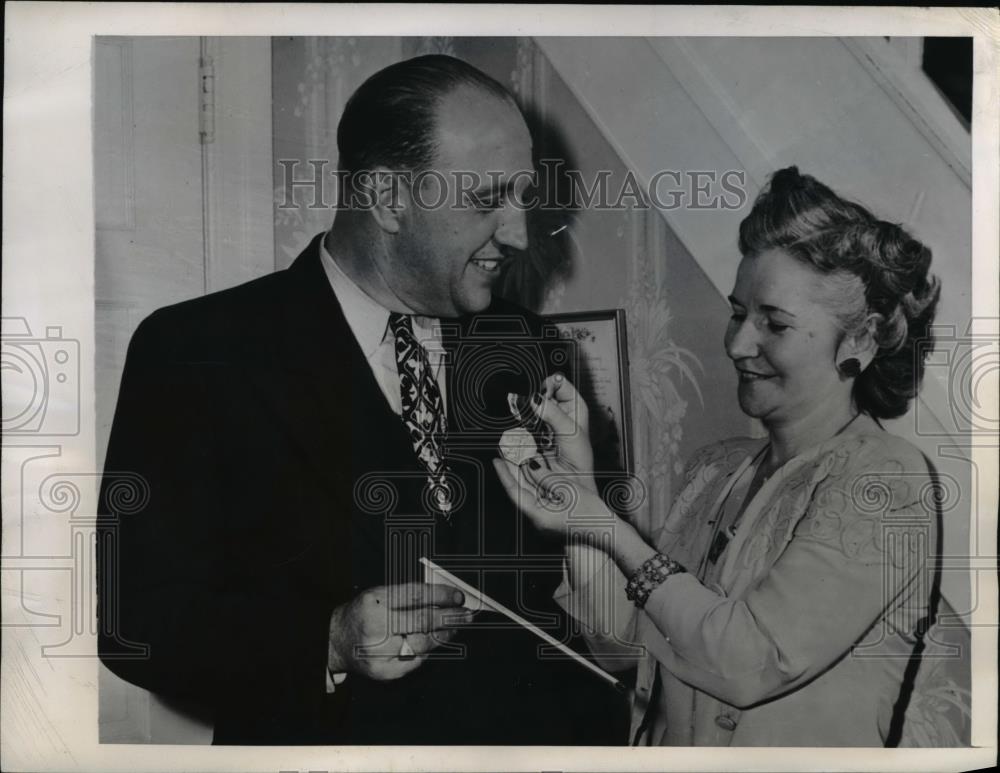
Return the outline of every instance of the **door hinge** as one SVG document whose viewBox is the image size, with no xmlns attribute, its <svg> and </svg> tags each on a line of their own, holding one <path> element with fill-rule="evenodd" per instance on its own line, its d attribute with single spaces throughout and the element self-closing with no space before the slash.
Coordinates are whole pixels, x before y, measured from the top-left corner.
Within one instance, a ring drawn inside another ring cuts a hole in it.
<svg viewBox="0 0 1000 773">
<path fill-rule="evenodd" d="M 199 134 L 202 145 L 214 142 L 215 128 L 215 109 L 214 64 L 211 56 L 200 57 L 199 65 L 200 85 Z"/>
</svg>

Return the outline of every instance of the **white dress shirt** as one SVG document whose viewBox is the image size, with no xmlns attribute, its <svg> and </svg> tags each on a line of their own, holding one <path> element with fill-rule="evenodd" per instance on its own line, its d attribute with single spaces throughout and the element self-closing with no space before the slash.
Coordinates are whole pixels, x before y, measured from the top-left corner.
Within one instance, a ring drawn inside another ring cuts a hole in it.
<svg viewBox="0 0 1000 773">
<path fill-rule="evenodd" d="M 391 408 L 399 416 L 402 412 L 399 378 L 395 353 L 395 338 L 388 324 L 390 312 L 364 292 L 337 264 L 321 241 L 320 250 L 322 265 L 350 328 L 361 348 L 376 380 Z M 440 332 L 440 321 L 436 318 L 412 315 L 412 324 L 414 336 L 427 352 L 428 360 L 442 396 L 442 404 L 447 405 L 444 364 L 445 357 Z"/>
<path fill-rule="evenodd" d="M 395 354 L 395 337 L 388 324 L 390 312 L 364 292 L 338 265 L 321 241 L 320 252 L 322 265 L 332 289 L 342 309 L 347 322 L 364 355 L 373 374 L 391 409 L 398 415 L 402 414 L 400 383 Z M 445 358 L 440 332 L 440 324 L 437 318 L 412 315 L 412 325 L 415 338 L 426 350 L 429 363 L 442 395 L 442 406 L 446 405 L 446 392 L 444 364 Z M 332 673 L 327 671 L 326 688 L 329 694 L 348 677 L 346 673 Z"/>
</svg>

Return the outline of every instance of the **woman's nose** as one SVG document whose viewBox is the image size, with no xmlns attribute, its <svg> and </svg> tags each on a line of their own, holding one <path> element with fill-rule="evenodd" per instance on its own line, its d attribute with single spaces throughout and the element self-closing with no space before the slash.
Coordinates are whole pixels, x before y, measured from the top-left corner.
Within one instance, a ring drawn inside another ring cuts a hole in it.
<svg viewBox="0 0 1000 773">
<path fill-rule="evenodd" d="M 757 328 L 747 318 L 731 320 L 727 329 L 725 340 L 725 349 L 728 356 L 734 360 L 756 357 L 758 352 Z"/>
</svg>

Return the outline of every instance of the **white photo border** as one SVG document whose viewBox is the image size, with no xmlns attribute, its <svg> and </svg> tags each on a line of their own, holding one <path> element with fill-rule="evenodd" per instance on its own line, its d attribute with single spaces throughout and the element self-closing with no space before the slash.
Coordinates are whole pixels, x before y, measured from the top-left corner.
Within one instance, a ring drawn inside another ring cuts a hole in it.
<svg viewBox="0 0 1000 773">
<path fill-rule="evenodd" d="M 92 56 L 94 35 L 451 35 L 818 36 L 825 35 L 974 36 L 973 191 L 973 317 L 998 318 L 998 134 L 1000 23 L 996 9 L 788 7 L 505 6 L 138 3 L 8 3 L 6 7 L 3 226 L 3 316 L 51 321 L 80 342 L 82 408 L 79 433 L 35 448 L 49 454 L 52 471 L 101 470 L 95 455 L 94 363 L 94 232 L 92 149 Z M 170 747 L 98 744 L 97 656 L 45 661 L 30 628 L 5 628 L 3 639 L 0 766 L 5 770 L 200 770 L 204 771 L 373 770 L 761 770 L 940 771 L 985 768 L 996 762 L 997 648 L 997 590 L 995 573 L 978 587 L 986 592 L 973 615 L 974 656 L 973 747 L 968 749 L 749 749 L 388 747 Z M 996 545 L 997 447 L 972 449 L 982 483 L 977 504 L 981 544 Z M 18 499 L 17 454 L 5 441 L 3 460 L 4 546 L 18 539 L 12 504 Z M 96 478 L 84 488 L 80 512 L 96 512 Z M 3 604 L 9 604 L 12 590 L 4 577 Z M 989 388 L 996 394 L 997 373 L 993 371 Z"/>
</svg>

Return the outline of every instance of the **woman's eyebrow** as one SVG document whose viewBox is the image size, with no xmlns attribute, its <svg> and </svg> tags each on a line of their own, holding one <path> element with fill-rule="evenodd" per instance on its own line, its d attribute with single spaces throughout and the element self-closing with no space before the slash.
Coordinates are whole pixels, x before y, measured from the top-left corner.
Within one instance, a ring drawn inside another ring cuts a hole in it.
<svg viewBox="0 0 1000 773">
<path fill-rule="evenodd" d="M 798 318 L 794 313 L 780 307 L 770 304 L 761 304 L 758 308 L 766 313 L 771 313 L 775 312 L 780 313 L 792 318 Z M 730 295 L 726 298 L 731 305 L 743 307 L 746 305 L 740 301 L 733 295 Z"/>
<path fill-rule="evenodd" d="M 763 311 L 768 312 L 778 312 L 786 315 L 793 318 L 797 318 L 795 314 L 787 310 L 777 306 L 773 305 L 766 304 L 762 304 L 760 307 Z"/>
</svg>

